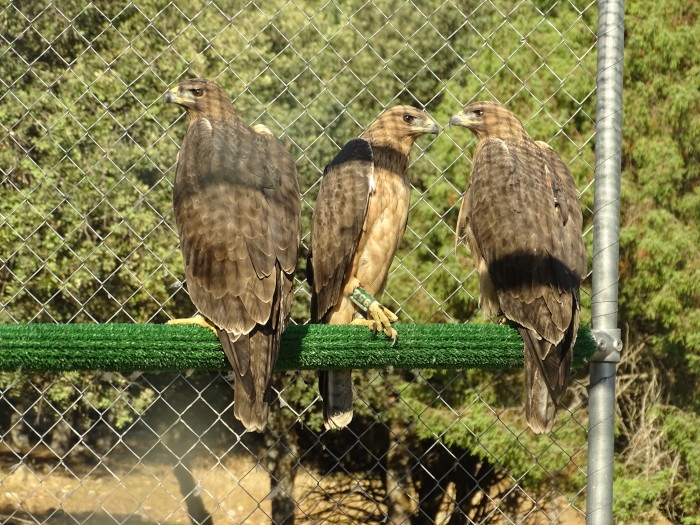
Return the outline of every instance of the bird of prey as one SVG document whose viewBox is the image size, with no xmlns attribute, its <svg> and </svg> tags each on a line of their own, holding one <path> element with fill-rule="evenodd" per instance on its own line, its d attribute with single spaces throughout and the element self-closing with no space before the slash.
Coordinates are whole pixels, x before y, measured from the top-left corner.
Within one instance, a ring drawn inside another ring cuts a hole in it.
<svg viewBox="0 0 700 525">
<path fill-rule="evenodd" d="M 423 134 L 438 132 L 438 127 L 428 114 L 410 106 L 396 106 L 382 113 L 359 137 L 348 142 L 325 169 L 312 220 L 311 244 L 307 265 L 307 272 L 312 291 L 311 320 L 316 323 L 365 325 L 374 330 L 379 329 L 395 342 L 397 334 L 391 323 L 397 320 L 396 315 L 373 299 L 383 294 L 390 266 L 406 227 L 410 196 L 408 174 L 409 154 L 414 141 Z M 325 428 L 339 429 L 351 422 L 353 397 L 350 370 L 320 372 L 319 382 L 324 404 L 323 412 Z M 360 309 L 366 309 L 369 319 L 365 319 L 357 309 L 361 303 Z"/>
<path fill-rule="evenodd" d="M 291 156 L 265 126 L 251 127 L 241 120 L 225 92 L 216 84 L 206 79 L 193 79 L 182 82 L 165 95 L 165 101 L 183 107 L 189 118 L 189 126 L 179 151 L 173 194 L 174 211 L 185 267 L 187 287 L 191 298 L 200 313 L 212 324 L 234 371 L 234 414 L 248 430 L 262 431 L 266 424 L 272 399 L 271 378 L 291 304 L 293 275 L 297 261 L 300 238 L 300 195 L 295 163 Z M 194 318 L 175 322 L 193 322 Z"/>
<path fill-rule="evenodd" d="M 568 382 L 572 352 L 579 324 L 579 286 L 587 270 L 586 254 L 582 239 L 582 216 L 573 177 L 557 153 L 545 143 L 533 140 L 513 113 L 500 104 L 493 102 L 475 102 L 451 117 L 450 125 L 465 126 L 474 133 L 478 141 L 469 185 L 464 195 L 457 226 L 457 243 L 465 236 L 480 277 L 480 304 L 487 317 L 502 316 L 516 327 L 523 338 L 525 347 L 526 397 L 525 414 L 530 428 L 536 433 L 549 432 L 553 426 L 557 404 L 564 392 Z"/>
</svg>

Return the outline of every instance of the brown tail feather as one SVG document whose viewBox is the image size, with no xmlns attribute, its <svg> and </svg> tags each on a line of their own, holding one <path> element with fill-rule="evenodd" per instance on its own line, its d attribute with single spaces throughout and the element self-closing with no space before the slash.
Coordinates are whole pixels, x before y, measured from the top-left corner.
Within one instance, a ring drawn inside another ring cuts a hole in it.
<svg viewBox="0 0 700 525">
<path fill-rule="evenodd" d="M 323 413 L 324 425 L 326 429 L 339 429 L 345 427 L 351 422 L 353 415 L 353 394 L 352 387 L 351 370 L 336 370 L 332 371 L 323 371 L 319 373 L 319 384 L 321 393 L 323 400 Z"/>
<path fill-rule="evenodd" d="M 525 413 L 528 424 L 534 433 L 540 434 L 549 432 L 554 424 L 556 413 L 556 402 L 552 391 L 549 387 L 544 375 L 544 366 L 533 346 L 544 344 L 550 346 L 546 341 L 536 340 L 528 334 L 523 336 L 525 343 L 525 391 L 526 395 L 525 404 Z"/>
<path fill-rule="evenodd" d="M 234 416 L 245 426 L 246 430 L 260 432 L 264 431 L 269 415 L 270 404 L 265 402 L 263 397 L 259 397 L 251 399 L 242 381 L 236 381 L 234 388 Z"/>
<path fill-rule="evenodd" d="M 234 396 L 234 415 L 244 425 L 247 430 L 260 432 L 264 430 L 268 419 L 270 406 L 272 400 L 271 377 L 277 355 L 277 338 L 263 327 L 259 327 L 249 334 L 243 335 L 236 338 L 224 330 L 219 330 L 218 334 L 224 350 L 234 370 L 235 375 Z"/>
<path fill-rule="evenodd" d="M 519 331 L 524 340 L 525 348 L 525 389 L 526 393 L 525 408 L 526 419 L 532 431 L 538 434 L 549 432 L 552 428 L 555 420 L 557 405 L 567 386 L 573 344 L 570 337 L 565 337 L 558 345 L 554 345 L 543 339 L 538 339 L 537 334 L 525 328 L 520 327 Z"/>
</svg>

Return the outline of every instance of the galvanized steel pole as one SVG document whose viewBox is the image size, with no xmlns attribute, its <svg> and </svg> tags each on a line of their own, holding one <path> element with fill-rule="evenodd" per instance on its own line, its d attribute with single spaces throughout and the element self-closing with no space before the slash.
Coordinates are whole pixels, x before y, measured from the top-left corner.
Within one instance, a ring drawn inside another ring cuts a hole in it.
<svg viewBox="0 0 700 525">
<path fill-rule="evenodd" d="M 590 366 L 587 502 L 587 525 L 612 525 L 612 511 L 614 446 L 615 387 L 616 364 L 619 360 L 622 345 L 618 325 L 618 280 L 620 220 L 620 199 L 624 30 L 624 0 L 599 0 L 598 29 L 597 96 L 596 119 L 594 228 L 592 282 L 592 329 L 598 343 L 598 350 Z"/>
</svg>

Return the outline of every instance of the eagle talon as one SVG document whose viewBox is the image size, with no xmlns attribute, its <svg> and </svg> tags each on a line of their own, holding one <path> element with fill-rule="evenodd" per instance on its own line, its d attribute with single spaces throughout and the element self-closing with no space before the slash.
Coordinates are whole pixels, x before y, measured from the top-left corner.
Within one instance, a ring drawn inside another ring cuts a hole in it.
<svg viewBox="0 0 700 525">
<path fill-rule="evenodd" d="M 398 334 L 396 330 L 393 327 L 389 326 L 383 330 L 384 334 L 390 339 L 391 339 L 391 346 L 393 347 L 396 343 L 398 338 Z"/>
<path fill-rule="evenodd" d="M 392 346 L 395 344 L 398 334 L 395 329 L 390 324 L 398 320 L 396 314 L 376 301 L 368 307 L 368 314 L 375 322 L 383 333 L 392 340 Z"/>
<path fill-rule="evenodd" d="M 362 318 L 352 320 L 350 324 L 358 326 L 363 326 L 367 328 L 374 333 L 376 333 L 378 329 L 377 323 L 373 320 L 366 319 Z"/>
<path fill-rule="evenodd" d="M 205 317 L 200 314 L 197 314 L 189 318 L 182 318 L 172 319 L 166 322 L 166 324 L 173 325 L 197 325 L 212 330 L 216 336 L 217 334 L 217 328 L 212 324 Z"/>
</svg>

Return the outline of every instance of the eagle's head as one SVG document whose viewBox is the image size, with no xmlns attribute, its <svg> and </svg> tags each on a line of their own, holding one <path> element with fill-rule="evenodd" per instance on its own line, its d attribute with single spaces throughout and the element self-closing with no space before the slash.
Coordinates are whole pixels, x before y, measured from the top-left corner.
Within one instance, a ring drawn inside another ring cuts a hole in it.
<svg viewBox="0 0 700 525">
<path fill-rule="evenodd" d="M 390 108 L 381 114 L 370 127 L 380 127 L 394 135 L 396 138 L 415 140 L 416 138 L 425 134 L 437 134 L 439 130 L 437 123 L 425 112 L 412 106 L 402 105 Z"/>
<path fill-rule="evenodd" d="M 369 141 L 375 146 L 392 148 L 408 156 L 412 145 L 418 137 L 427 134 L 437 134 L 439 130 L 437 123 L 425 112 L 411 106 L 402 105 L 393 107 L 385 111 L 374 120 L 361 136 Z"/>
<path fill-rule="evenodd" d="M 164 99 L 164 103 L 173 103 L 179 105 L 185 109 L 190 117 L 193 118 L 204 115 L 215 117 L 233 111 L 233 107 L 226 93 L 215 83 L 207 79 L 201 78 L 186 80 L 180 83 L 165 94 Z"/>
<path fill-rule="evenodd" d="M 524 129 L 517 116 L 500 103 L 489 101 L 481 101 L 469 104 L 460 111 L 451 117 L 449 124 L 453 126 L 461 126 L 470 129 L 478 138 L 491 137 L 505 138 L 523 133 Z"/>
</svg>

